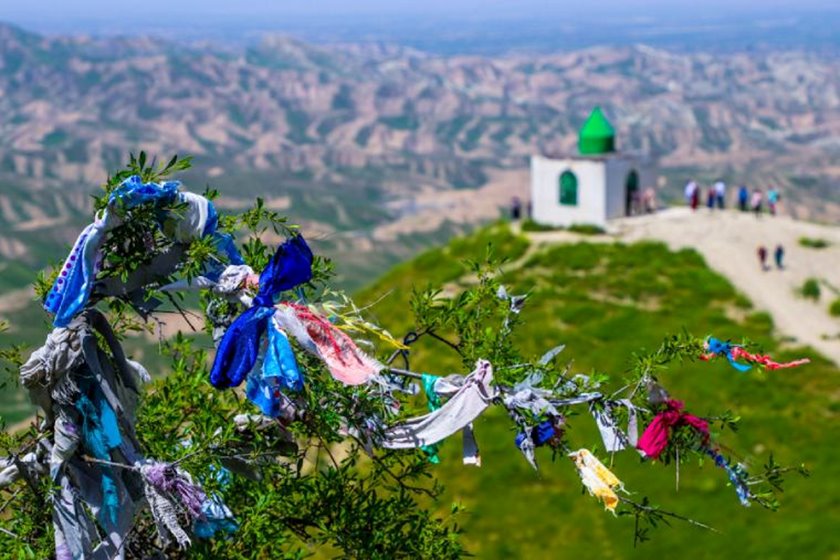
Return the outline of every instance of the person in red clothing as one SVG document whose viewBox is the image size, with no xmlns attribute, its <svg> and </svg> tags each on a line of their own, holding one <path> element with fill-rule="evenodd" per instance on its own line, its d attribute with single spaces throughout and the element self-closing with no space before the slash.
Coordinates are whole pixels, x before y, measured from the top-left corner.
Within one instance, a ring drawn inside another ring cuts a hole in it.
<svg viewBox="0 0 840 560">
<path fill-rule="evenodd" d="M 767 261 L 768 251 L 763 245 L 759 247 L 757 252 L 758 256 L 762 270 L 767 270 L 766 259 Z"/>
</svg>

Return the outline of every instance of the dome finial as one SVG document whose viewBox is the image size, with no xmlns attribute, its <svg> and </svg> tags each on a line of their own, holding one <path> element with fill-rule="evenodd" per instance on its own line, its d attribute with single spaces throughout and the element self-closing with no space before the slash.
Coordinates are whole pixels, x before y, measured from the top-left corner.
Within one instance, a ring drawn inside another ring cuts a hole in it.
<svg viewBox="0 0 840 560">
<path fill-rule="evenodd" d="M 615 152 L 615 131 L 613 127 L 607 119 L 599 106 L 595 106 L 588 118 L 581 128 L 579 134 L 579 150 L 581 154 L 590 155 L 594 155 Z"/>
</svg>

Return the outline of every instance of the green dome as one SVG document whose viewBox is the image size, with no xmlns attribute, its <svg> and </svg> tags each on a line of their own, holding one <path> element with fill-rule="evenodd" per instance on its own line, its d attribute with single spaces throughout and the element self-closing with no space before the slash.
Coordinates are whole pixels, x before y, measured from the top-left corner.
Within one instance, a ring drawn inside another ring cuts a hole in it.
<svg viewBox="0 0 840 560">
<path fill-rule="evenodd" d="M 595 155 L 600 154 L 610 153 L 615 151 L 615 130 L 604 115 L 600 107 L 596 106 L 580 130 L 579 137 L 579 150 L 581 154 Z"/>
</svg>

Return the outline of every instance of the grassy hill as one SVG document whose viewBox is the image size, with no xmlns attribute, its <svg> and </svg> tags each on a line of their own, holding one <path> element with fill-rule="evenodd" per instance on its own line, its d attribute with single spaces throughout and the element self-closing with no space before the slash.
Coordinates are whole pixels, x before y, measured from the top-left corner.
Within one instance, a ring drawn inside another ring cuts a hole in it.
<svg viewBox="0 0 840 560">
<path fill-rule="evenodd" d="M 563 359 L 574 359 L 574 372 L 599 371 L 620 381 L 632 352 L 657 347 L 664 336 L 686 329 L 698 335 L 752 339 L 783 359 L 808 354 L 814 363 L 797 370 L 740 373 L 723 363 L 681 363 L 660 378 L 675 398 L 685 399 L 689 411 L 704 416 L 730 409 L 743 417 L 739 432 L 722 434 L 720 443 L 743 455 L 739 458 L 759 471 L 771 452 L 780 464 L 807 464 L 812 478 L 787 480 L 780 512 L 741 508 L 723 472 L 711 465 L 682 464 L 678 493 L 673 465 L 644 464 L 632 452 L 615 456 L 614 470 L 637 498 L 647 494 L 656 504 L 715 526 L 721 534 L 706 532 L 682 524 L 655 532 L 653 541 L 634 548 L 632 519 L 614 519 L 584 493 L 569 459 L 538 453 L 542 471 L 535 473 L 516 450 L 509 421 L 500 409 L 475 423 L 484 464 L 480 469 L 460 465 L 460 437 L 446 442 L 437 474 L 448 490 L 439 506 L 443 514 L 455 500 L 468 509 L 462 518 L 468 550 L 482 558 L 652 558 L 675 554 L 691 558 L 791 558 L 837 558 L 838 539 L 834 530 L 840 520 L 836 502 L 840 494 L 840 453 L 834 443 L 840 406 L 836 389 L 840 375 L 833 365 L 806 348 L 783 348 L 774 337 L 772 318 L 758 311 L 723 278 L 710 270 L 695 251 L 672 252 L 659 243 L 613 244 L 587 242 L 538 247 L 499 224 L 403 263 L 358 295 L 361 303 L 379 302 L 370 311 L 397 336 L 413 328 L 408 306 L 412 289 L 444 283 L 449 294 L 472 281 L 460 260 L 481 258 L 488 244 L 511 261 L 503 269 L 512 293 L 530 293 L 520 334 L 522 346 L 537 355 L 559 343 L 566 343 Z M 459 356 L 421 342 L 412 354 L 412 370 L 440 373 L 459 370 Z M 600 444 L 592 419 L 584 411 L 569 419 L 572 446 L 595 448 Z"/>
</svg>

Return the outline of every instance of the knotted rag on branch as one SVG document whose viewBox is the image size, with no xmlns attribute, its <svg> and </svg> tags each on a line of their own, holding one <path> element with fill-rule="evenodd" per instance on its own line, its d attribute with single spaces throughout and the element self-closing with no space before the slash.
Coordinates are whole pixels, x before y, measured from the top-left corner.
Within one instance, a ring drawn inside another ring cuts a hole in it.
<svg viewBox="0 0 840 560">
<path fill-rule="evenodd" d="M 258 292 L 251 307 L 244 312 L 234 321 L 221 340 L 210 375 L 211 383 L 218 388 L 238 386 L 255 366 L 258 359 L 261 340 L 268 326 L 269 320 L 274 313 L 274 299 L 280 292 L 291 289 L 311 279 L 312 275 L 313 254 L 302 236 L 295 236 L 280 245 L 269 263 L 260 275 Z"/>
<path fill-rule="evenodd" d="M 727 341 L 722 341 L 713 337 L 709 337 L 706 341 L 704 346 L 709 352 L 700 356 L 701 360 L 708 361 L 716 357 L 725 356 L 732 367 L 742 372 L 750 370 L 752 366 L 738 362 L 737 360 L 744 360 L 753 364 L 763 365 L 766 370 L 773 370 L 791 368 L 810 363 L 810 360 L 806 358 L 784 363 L 775 362 L 769 355 L 756 354 L 748 352 L 742 347 L 731 343 Z"/>
<path fill-rule="evenodd" d="M 701 434 L 704 445 L 708 443 L 709 437 L 708 422 L 700 418 L 683 411 L 684 406 L 681 401 L 671 399 L 666 402 L 666 409 L 658 414 L 650 423 L 639 440 L 638 447 L 647 457 L 657 460 L 668 445 L 672 429 L 684 425 L 691 426 Z"/>
<path fill-rule="evenodd" d="M 88 303 L 104 258 L 102 250 L 106 234 L 124 222 L 118 210 L 124 211 L 146 204 L 161 206 L 171 204 L 177 200 L 187 206 L 182 215 L 177 216 L 173 213 L 160 213 L 159 226 L 166 236 L 178 243 L 186 243 L 204 236 L 213 236 L 217 246 L 233 264 L 244 264 L 229 234 L 217 232 L 218 218 L 214 205 L 204 197 L 188 192 L 179 192 L 180 182 L 145 183 L 137 176 L 130 176 L 110 194 L 106 209 L 89 225 L 82 231 L 59 273 L 44 303 L 44 308 L 54 315 L 54 327 L 65 327 Z M 159 271 L 162 278 L 174 272 L 174 268 Z M 167 266 L 173 267 L 180 263 L 176 259 Z"/>
<path fill-rule="evenodd" d="M 623 490 L 623 483 L 587 449 L 582 449 L 568 454 L 575 464 L 582 482 L 590 494 L 602 500 L 606 509 L 614 513 L 619 500 L 615 488 Z"/>
</svg>

